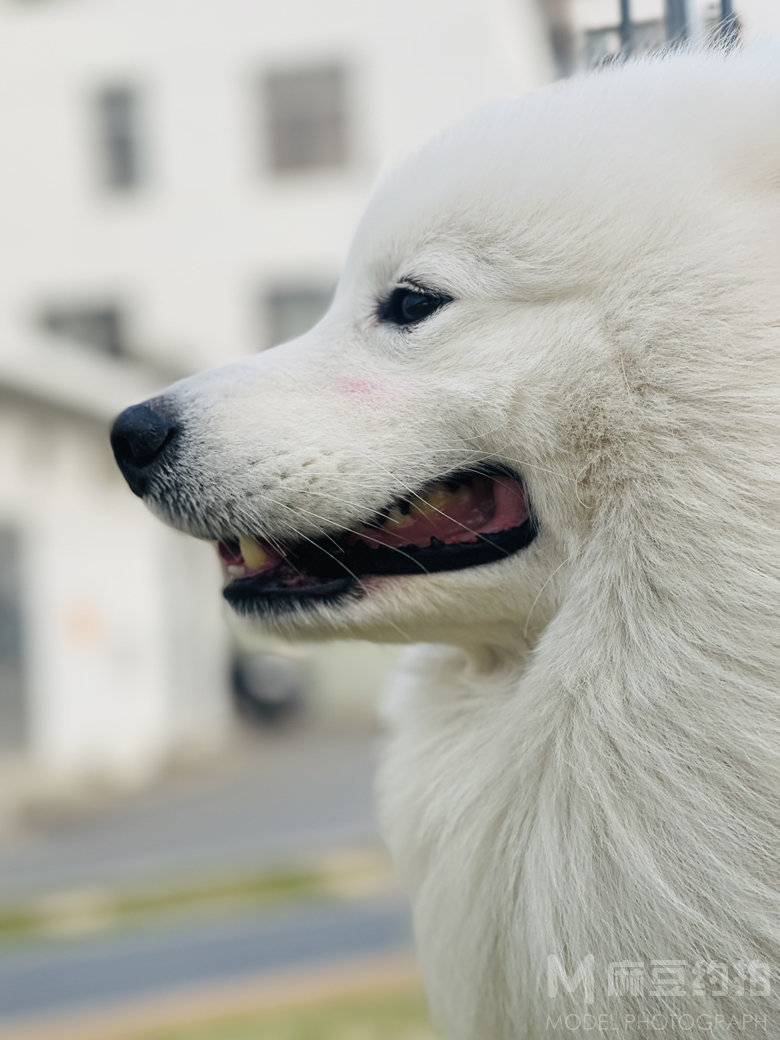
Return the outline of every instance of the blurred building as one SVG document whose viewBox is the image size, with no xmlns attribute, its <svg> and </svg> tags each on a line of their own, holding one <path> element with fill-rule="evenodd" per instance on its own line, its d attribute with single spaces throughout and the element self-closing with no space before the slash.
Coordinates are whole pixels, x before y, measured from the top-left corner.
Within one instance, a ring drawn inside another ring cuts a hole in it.
<svg viewBox="0 0 780 1040">
<path fill-rule="evenodd" d="M 0 188 L 0 761 L 23 776 L 143 778 L 177 752 L 218 747 L 230 736 L 231 640 L 222 621 L 214 554 L 156 524 L 124 488 L 107 450 L 106 431 L 112 414 L 186 372 L 228 360 L 293 336 L 317 321 L 332 292 L 347 244 L 381 160 L 400 155 L 439 126 L 485 99 L 534 86 L 552 75 L 543 17 L 535 3 L 353 0 L 290 0 L 283 4 L 241 0 L 4 0 L 0 5 L 0 110 L 4 155 Z M 338 661 L 330 653 L 316 671 L 333 690 L 340 686 Z"/>
<path fill-rule="evenodd" d="M 145 522 L 114 476 L 104 445 L 107 419 L 125 397 L 151 390 L 152 380 L 123 361 L 113 362 L 75 344 L 64 353 L 61 344 L 23 335 L 21 328 L 10 345 L 23 356 L 14 357 L 5 333 L 0 371 L 0 752 L 5 768 L 4 795 L 14 794 L 13 779 L 29 779 L 25 765 L 54 776 L 84 773 L 134 780 L 162 762 L 174 746 L 208 747 L 229 721 L 229 703 L 215 693 L 224 685 L 218 603 L 197 547 Z"/>
<path fill-rule="evenodd" d="M 0 211 L 0 764 L 56 779 L 95 774 L 141 779 L 180 750 L 217 748 L 230 737 L 230 638 L 220 618 L 216 561 L 206 548 L 166 531 L 127 493 L 108 454 L 106 432 L 112 414 L 186 372 L 223 362 L 286 339 L 313 324 L 327 305 L 352 231 L 381 162 L 397 158 L 439 127 L 485 100 L 526 90 L 574 68 L 597 64 L 620 49 L 618 0 L 211 0 L 0 0 L 0 123 L 3 129 Z M 632 0 L 636 48 L 653 45 L 664 37 L 664 5 L 658 0 Z M 780 17 L 774 0 L 744 0 L 736 6 L 752 28 Z M 319 670 L 335 690 L 341 674 L 331 655 Z M 704 3 L 695 6 L 699 20 L 717 16 Z"/>
</svg>

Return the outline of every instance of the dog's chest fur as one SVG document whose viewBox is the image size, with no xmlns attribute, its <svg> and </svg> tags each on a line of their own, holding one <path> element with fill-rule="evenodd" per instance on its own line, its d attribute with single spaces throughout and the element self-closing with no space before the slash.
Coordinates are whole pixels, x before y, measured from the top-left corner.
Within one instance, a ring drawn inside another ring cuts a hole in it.
<svg viewBox="0 0 780 1040">
<path fill-rule="evenodd" d="M 671 805 L 676 777 L 652 777 L 639 750 L 634 763 L 620 733 L 604 742 L 584 721 L 578 706 L 564 705 L 557 690 L 543 691 L 521 659 L 512 666 L 482 671 L 458 652 L 429 648 L 413 652 L 388 700 L 387 715 L 392 733 L 378 783 L 383 831 L 413 904 L 417 945 L 434 1016 L 450 1040 L 538 1040 L 571 1035 L 571 1022 L 585 1014 L 599 1016 L 620 1034 L 647 1040 L 658 1035 L 657 1015 L 666 1015 L 664 1037 L 690 1037 L 686 1016 L 710 1015 L 712 1038 L 758 1038 L 776 1010 L 775 997 L 692 992 L 695 975 L 706 963 L 765 960 L 771 955 L 761 936 L 768 931 L 766 894 L 756 882 L 764 858 L 745 848 L 743 884 L 719 875 L 718 852 L 706 848 L 709 827 L 727 825 L 739 807 L 731 790 L 721 788 L 706 761 L 684 767 L 689 794 Z M 631 962 L 650 972 L 654 962 L 684 962 L 686 992 L 677 996 L 608 991 L 610 965 Z M 571 977 L 593 956 L 593 993 L 550 984 L 550 957 Z M 718 888 L 745 912 L 743 919 L 726 927 L 711 914 Z M 695 808 L 709 798 L 709 823 Z M 727 815 L 718 821 L 712 805 L 719 802 Z"/>
</svg>

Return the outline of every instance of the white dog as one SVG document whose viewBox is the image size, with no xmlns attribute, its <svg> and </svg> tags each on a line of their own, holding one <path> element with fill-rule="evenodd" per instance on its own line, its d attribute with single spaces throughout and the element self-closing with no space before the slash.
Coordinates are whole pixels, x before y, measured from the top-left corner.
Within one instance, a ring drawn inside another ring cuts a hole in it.
<svg viewBox="0 0 780 1040">
<path fill-rule="evenodd" d="M 768 975 L 777 955 L 776 847 L 778 812 L 776 657 L 776 385 L 780 324 L 780 70 L 774 55 L 678 55 L 612 69 L 483 110 L 433 142 L 383 182 L 361 224 L 330 311 L 310 333 L 271 352 L 177 384 L 162 397 L 125 411 L 113 428 L 114 451 L 132 487 L 167 523 L 220 544 L 230 604 L 280 633 L 440 644 L 415 651 L 389 711 L 395 731 L 380 783 L 386 835 L 413 900 L 417 938 L 434 1017 L 455 1040 L 533 1040 L 589 1030 L 621 1038 L 763 1038 L 778 1028 L 778 994 Z"/>
</svg>

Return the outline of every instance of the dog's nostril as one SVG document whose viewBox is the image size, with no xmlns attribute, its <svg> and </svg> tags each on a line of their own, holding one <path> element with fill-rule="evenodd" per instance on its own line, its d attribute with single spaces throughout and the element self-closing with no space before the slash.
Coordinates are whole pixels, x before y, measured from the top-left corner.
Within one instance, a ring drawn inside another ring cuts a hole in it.
<svg viewBox="0 0 780 1040">
<path fill-rule="evenodd" d="M 145 492 L 148 481 L 148 472 L 152 466 L 162 455 L 176 435 L 178 428 L 175 422 L 148 404 L 139 404 L 131 407 L 122 412 L 114 422 L 111 432 L 111 444 L 117 463 L 133 491 L 140 496 Z"/>
</svg>

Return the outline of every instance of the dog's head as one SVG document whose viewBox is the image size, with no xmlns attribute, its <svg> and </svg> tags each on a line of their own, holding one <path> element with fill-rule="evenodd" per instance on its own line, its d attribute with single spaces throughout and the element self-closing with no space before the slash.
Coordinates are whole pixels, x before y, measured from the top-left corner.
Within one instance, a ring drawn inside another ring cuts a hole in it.
<svg viewBox="0 0 780 1040">
<path fill-rule="evenodd" d="M 629 538 L 637 528 L 654 539 L 675 522 L 675 468 L 698 441 L 708 387 L 719 385 L 718 349 L 746 314 L 745 265 L 770 248 L 764 209 L 745 200 L 768 196 L 770 171 L 760 169 L 759 92 L 742 102 L 727 58 L 678 57 L 612 71 L 487 109 L 436 140 L 381 184 L 357 233 L 331 308 L 318 325 L 303 337 L 245 361 L 192 377 L 119 417 L 113 431 L 114 452 L 131 486 L 162 520 L 218 545 L 226 577 L 225 596 L 235 609 L 286 633 L 345 634 L 407 640 L 480 638 L 485 629 L 534 635 L 549 621 L 574 562 L 594 551 L 596 531 Z M 746 148 L 736 155 L 732 140 L 738 129 Z"/>
</svg>

